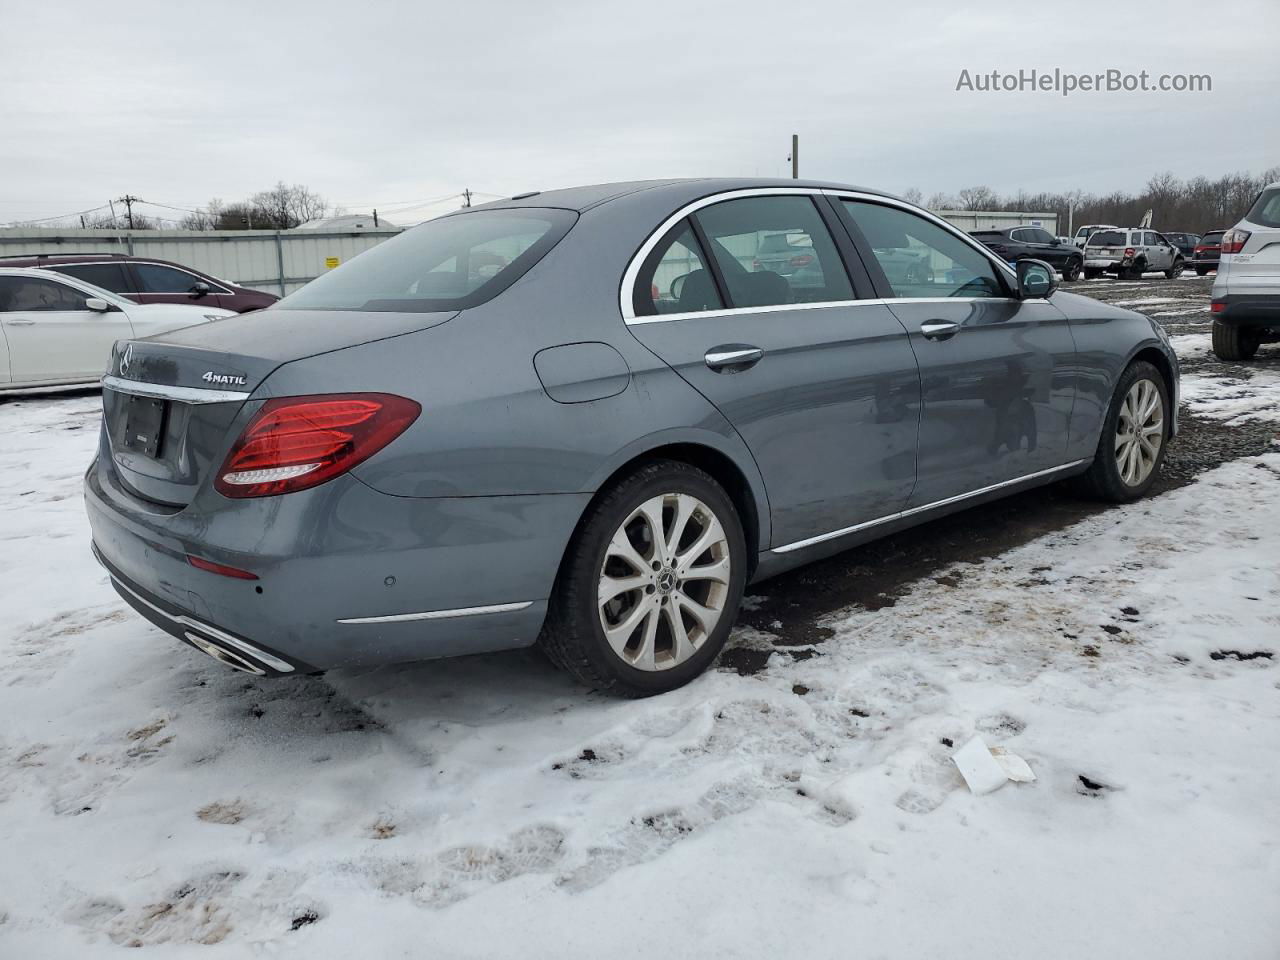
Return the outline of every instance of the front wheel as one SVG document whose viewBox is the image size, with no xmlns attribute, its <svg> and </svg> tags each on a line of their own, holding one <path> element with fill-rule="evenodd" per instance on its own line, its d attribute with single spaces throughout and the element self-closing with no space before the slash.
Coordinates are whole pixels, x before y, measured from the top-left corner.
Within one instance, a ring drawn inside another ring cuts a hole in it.
<svg viewBox="0 0 1280 960">
<path fill-rule="evenodd" d="M 1214 320 L 1212 327 L 1212 347 L 1214 354 L 1222 361 L 1243 361 L 1252 359 L 1257 353 L 1262 339 L 1257 332 L 1247 327 L 1228 324 Z"/>
<path fill-rule="evenodd" d="M 565 558 L 539 642 L 552 661 L 589 686 L 623 696 L 638 697 L 670 691 L 692 680 L 709 666 L 724 645 L 737 615 L 746 578 L 747 556 L 743 528 L 734 505 L 722 487 L 707 473 L 684 462 L 661 460 L 646 465 L 614 485 L 588 508 Z"/>
<path fill-rule="evenodd" d="M 1170 280 L 1178 278 L 1182 274 L 1185 265 L 1183 259 L 1176 259 L 1169 269 L 1164 272 L 1165 277 Z"/>
<path fill-rule="evenodd" d="M 1084 492 L 1096 498 L 1118 503 L 1132 501 L 1144 495 L 1153 483 L 1164 457 L 1169 433 L 1169 390 L 1163 376 L 1156 367 L 1144 360 L 1129 365 L 1120 378 L 1105 420 L 1093 463 L 1080 480 Z"/>
</svg>

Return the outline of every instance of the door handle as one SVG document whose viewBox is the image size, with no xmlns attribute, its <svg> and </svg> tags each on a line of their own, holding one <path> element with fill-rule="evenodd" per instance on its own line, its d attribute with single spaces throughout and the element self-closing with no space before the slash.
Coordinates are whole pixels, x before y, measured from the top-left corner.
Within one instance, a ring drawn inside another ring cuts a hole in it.
<svg viewBox="0 0 1280 960">
<path fill-rule="evenodd" d="M 9 326 L 21 326 L 34 325 L 35 321 L 28 319 L 15 319 L 6 321 Z"/>
<path fill-rule="evenodd" d="M 945 340 L 955 335 L 960 329 L 960 324 L 952 321 L 931 320 L 922 324 L 920 329 L 923 336 L 931 340 Z"/>
<path fill-rule="evenodd" d="M 706 353 L 704 359 L 707 366 L 714 371 L 719 372 L 737 373 L 747 369 L 755 364 L 763 357 L 764 351 L 760 348 L 748 345 L 730 344 L 711 348 Z"/>
</svg>

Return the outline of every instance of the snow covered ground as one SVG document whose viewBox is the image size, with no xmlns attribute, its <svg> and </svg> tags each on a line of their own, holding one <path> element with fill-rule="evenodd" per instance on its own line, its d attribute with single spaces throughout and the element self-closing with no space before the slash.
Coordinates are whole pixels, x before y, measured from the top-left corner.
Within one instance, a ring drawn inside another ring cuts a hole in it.
<svg viewBox="0 0 1280 960">
<path fill-rule="evenodd" d="M 980 564 L 962 564 L 916 584 L 891 607 L 846 609 L 827 619 L 835 637 L 817 646 L 773 653 L 767 669 L 748 678 L 720 669 L 668 697 L 618 703 L 577 689 L 530 652 L 264 683 L 231 672 L 153 629 L 118 601 L 89 553 L 78 483 L 96 439 L 96 396 L 0 403 L 0 931 L 0 958 L 94 958 L 145 945 L 154 956 L 469 957 L 1003 957 L 1276 958 L 1280 933 L 1280 452 L 1230 463 L 1165 496 L 1100 513 Z M 1205 371 L 1187 379 L 1186 398 L 1205 417 L 1279 417 L 1280 379 L 1268 374 L 1230 383 Z M 978 798 L 967 792 L 948 755 L 975 732 L 1024 756 L 1039 779 Z M 734 644 L 772 648 L 765 634 L 739 628 Z M 1204 352 L 1200 334 L 1179 339 L 1180 350 Z"/>
</svg>

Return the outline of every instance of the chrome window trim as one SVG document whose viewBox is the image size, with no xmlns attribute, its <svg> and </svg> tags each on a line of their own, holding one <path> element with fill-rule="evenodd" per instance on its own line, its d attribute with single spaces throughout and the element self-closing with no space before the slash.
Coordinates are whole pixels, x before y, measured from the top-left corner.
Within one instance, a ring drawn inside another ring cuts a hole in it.
<svg viewBox="0 0 1280 960">
<path fill-rule="evenodd" d="M 825 196 L 840 199 L 861 200 L 898 208 L 921 217 L 945 230 L 980 253 L 1016 287 L 1016 272 L 984 246 L 945 220 L 928 211 L 892 197 L 839 188 L 795 187 L 776 186 L 730 190 L 704 197 L 686 204 L 663 221 L 648 237 L 628 263 L 623 275 L 619 296 L 620 309 L 626 325 L 688 319 L 696 317 L 730 316 L 742 314 L 875 303 L 901 303 L 987 301 L 1007 301 L 1017 299 L 1012 297 L 929 298 L 878 298 L 777 305 L 637 316 L 633 308 L 634 288 L 644 262 L 655 247 L 678 222 L 705 207 L 728 200 L 764 196 Z"/>
<path fill-rule="evenodd" d="M 532 606 L 532 601 L 509 603 L 391 615 L 339 619 L 335 622 L 343 624 L 371 624 L 446 619 L 521 611 Z"/>
<path fill-rule="evenodd" d="M 243 402 L 249 398 L 250 393 L 241 391 L 226 391 L 157 384 L 131 380 L 112 375 L 102 377 L 101 383 L 104 388 L 127 394 L 194 404 L 202 404 L 228 402 Z"/>
<path fill-rule="evenodd" d="M 850 526 L 773 548 L 772 553 L 785 554 L 876 526 L 956 503 L 1023 482 L 1055 474 L 1090 462 L 1089 457 L 994 484 L 975 490 Z"/>
<path fill-rule="evenodd" d="M 143 265 L 154 266 L 174 270 L 190 277 L 197 283 L 205 283 L 211 287 L 208 293 L 213 294 L 235 295 L 231 290 L 223 289 L 210 279 L 194 274 L 190 270 L 171 264 L 142 260 L 120 261 L 132 265 Z M 136 291 L 140 295 L 158 295 L 171 296 L 191 293 L 189 287 L 187 291 Z"/>
</svg>

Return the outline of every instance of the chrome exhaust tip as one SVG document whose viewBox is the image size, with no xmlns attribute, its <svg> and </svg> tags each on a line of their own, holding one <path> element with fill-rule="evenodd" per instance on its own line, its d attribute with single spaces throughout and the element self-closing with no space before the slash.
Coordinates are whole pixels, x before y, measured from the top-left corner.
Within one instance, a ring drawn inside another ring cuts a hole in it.
<svg viewBox="0 0 1280 960">
<path fill-rule="evenodd" d="M 198 649 L 212 658 L 225 665 L 256 676 L 265 676 L 267 671 L 261 666 L 253 662 L 246 656 L 227 649 L 207 639 L 192 632 L 188 631 L 184 633 L 185 639 Z"/>
</svg>

